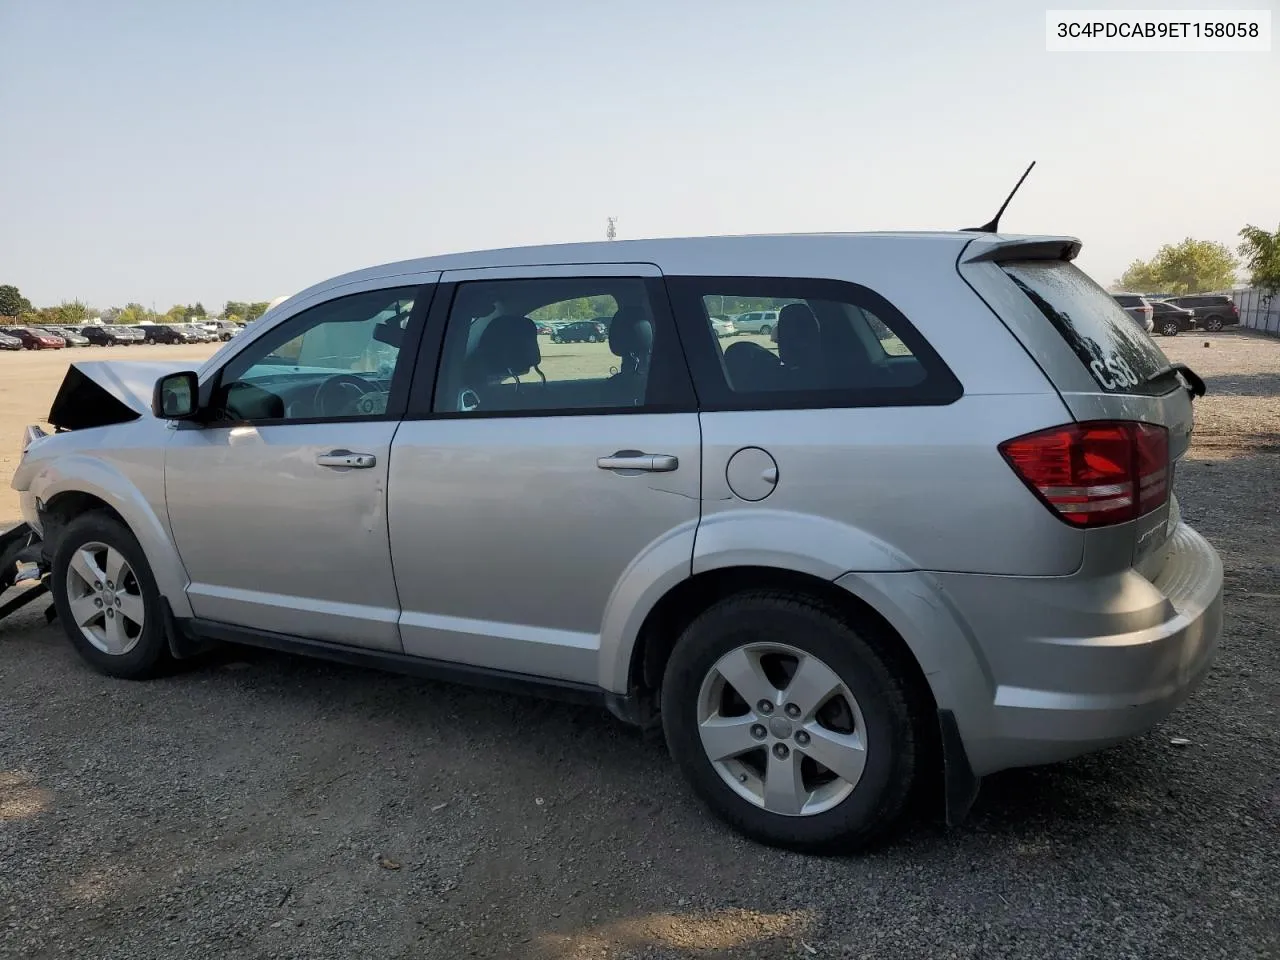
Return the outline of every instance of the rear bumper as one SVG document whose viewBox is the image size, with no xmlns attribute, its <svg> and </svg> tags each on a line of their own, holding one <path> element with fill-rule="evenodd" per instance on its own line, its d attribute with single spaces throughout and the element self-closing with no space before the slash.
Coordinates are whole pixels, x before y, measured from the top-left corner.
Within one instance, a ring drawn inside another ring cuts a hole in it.
<svg viewBox="0 0 1280 960">
<path fill-rule="evenodd" d="M 980 648 L 990 682 L 984 704 L 970 702 L 956 713 L 970 762 L 979 775 L 1006 768 L 1055 762 L 1109 746 L 1150 730 L 1184 703 L 1210 669 L 1222 629 L 1223 568 L 1214 547 L 1183 523 L 1170 538 L 1168 559 L 1154 582 L 1133 570 L 1102 578 L 1010 578 L 938 574 L 938 580 L 965 617 Z"/>
</svg>

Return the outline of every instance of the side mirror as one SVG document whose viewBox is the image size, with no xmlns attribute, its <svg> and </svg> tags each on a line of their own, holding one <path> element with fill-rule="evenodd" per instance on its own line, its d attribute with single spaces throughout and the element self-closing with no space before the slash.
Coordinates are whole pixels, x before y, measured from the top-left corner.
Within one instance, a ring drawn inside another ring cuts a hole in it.
<svg viewBox="0 0 1280 960">
<path fill-rule="evenodd" d="M 191 370 L 166 375 L 157 380 L 153 393 L 152 414 L 159 419 L 176 420 L 185 420 L 194 418 L 198 413 L 198 383 L 197 374 Z"/>
</svg>

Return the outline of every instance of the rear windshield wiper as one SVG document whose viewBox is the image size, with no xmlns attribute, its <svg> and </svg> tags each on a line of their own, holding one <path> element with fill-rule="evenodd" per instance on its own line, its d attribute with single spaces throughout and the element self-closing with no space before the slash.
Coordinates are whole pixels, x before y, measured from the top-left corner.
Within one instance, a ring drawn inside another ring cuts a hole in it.
<svg viewBox="0 0 1280 960">
<path fill-rule="evenodd" d="M 1157 380 L 1172 373 L 1180 376 L 1186 384 L 1186 388 L 1193 398 L 1203 397 L 1207 390 L 1206 385 L 1202 378 L 1191 369 L 1187 364 L 1179 362 L 1166 365 L 1155 371 L 1146 378 L 1145 382 L 1149 383 Z"/>
</svg>

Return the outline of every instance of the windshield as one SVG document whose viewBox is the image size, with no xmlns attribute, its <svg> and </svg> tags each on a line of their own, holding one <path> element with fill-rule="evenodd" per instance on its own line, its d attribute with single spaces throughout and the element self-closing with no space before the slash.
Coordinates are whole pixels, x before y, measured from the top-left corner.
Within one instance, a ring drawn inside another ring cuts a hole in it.
<svg viewBox="0 0 1280 960">
<path fill-rule="evenodd" d="M 1168 358 L 1147 333 L 1133 321 L 1109 294 L 1073 264 L 1059 261 L 1029 261 L 1002 264 L 1004 271 L 1071 347 L 1101 389 L 1109 393 L 1159 395 L 1169 391 L 1172 382 L 1160 374 L 1170 368 Z"/>
</svg>

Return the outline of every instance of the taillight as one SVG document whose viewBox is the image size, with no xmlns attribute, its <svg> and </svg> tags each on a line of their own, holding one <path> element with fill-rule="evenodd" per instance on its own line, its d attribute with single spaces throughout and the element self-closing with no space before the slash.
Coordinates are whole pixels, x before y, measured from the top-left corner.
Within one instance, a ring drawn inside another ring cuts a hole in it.
<svg viewBox="0 0 1280 960">
<path fill-rule="evenodd" d="M 1169 459 L 1168 431 L 1164 426 L 1130 421 L 1090 421 L 1056 427 L 1015 438 L 999 445 L 1000 452 L 1022 480 L 1064 521 L 1077 527 L 1099 527 L 1133 520 L 1163 505 L 1168 497 Z"/>
</svg>

